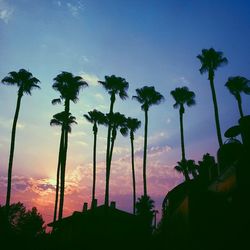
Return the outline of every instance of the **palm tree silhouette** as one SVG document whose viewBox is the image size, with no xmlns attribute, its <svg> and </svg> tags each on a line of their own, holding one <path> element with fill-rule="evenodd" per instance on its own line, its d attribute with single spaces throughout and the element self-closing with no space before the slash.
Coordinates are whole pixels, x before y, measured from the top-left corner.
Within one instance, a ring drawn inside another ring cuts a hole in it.
<svg viewBox="0 0 250 250">
<path fill-rule="evenodd" d="M 171 94 L 175 101 L 175 104 L 172 106 L 175 108 L 179 108 L 180 122 L 180 126 L 181 142 L 182 156 L 182 160 L 185 160 L 185 149 L 184 140 L 183 121 L 183 115 L 185 111 L 184 105 L 190 106 L 195 105 L 195 93 L 191 91 L 186 87 L 183 87 L 179 88 L 179 87 L 172 91 L 171 90 Z"/>
<path fill-rule="evenodd" d="M 136 100 L 141 104 L 141 108 L 145 113 L 145 118 L 144 137 L 144 148 L 143 167 L 143 176 L 144 192 L 144 196 L 147 196 L 147 189 L 146 172 L 146 168 L 147 148 L 147 142 L 148 122 L 148 111 L 150 106 L 160 104 L 164 99 L 163 95 L 162 95 L 158 92 L 157 92 L 153 86 L 145 86 L 137 90 L 136 88 L 136 91 L 137 95 L 132 97 L 132 98 Z"/>
<path fill-rule="evenodd" d="M 228 80 L 225 85 L 232 95 L 236 98 L 238 105 L 239 110 L 241 118 L 244 116 L 242 108 L 242 104 L 241 93 L 246 93 L 244 94 L 250 95 L 250 82 L 247 78 L 239 76 L 234 76 L 236 77 L 229 77 Z"/>
<path fill-rule="evenodd" d="M 96 176 L 96 148 L 97 138 L 98 128 L 98 124 L 104 124 L 106 119 L 104 114 L 101 112 L 95 109 L 93 111 L 89 111 L 88 114 L 86 114 L 82 115 L 86 118 L 86 120 L 92 124 L 93 124 L 94 143 L 93 144 L 93 178 L 92 195 L 92 208 L 93 208 L 95 197 Z"/>
<path fill-rule="evenodd" d="M 210 81 L 210 85 L 211 89 L 213 102 L 214 106 L 215 121 L 216 125 L 217 135 L 220 148 L 223 144 L 222 139 L 220 125 L 217 102 L 215 89 L 214 84 L 214 72 L 221 66 L 225 65 L 229 62 L 228 61 L 226 57 L 223 57 L 223 53 L 219 51 L 216 51 L 212 48 L 208 49 L 203 49 L 201 54 L 197 56 L 201 63 L 201 67 L 199 70 L 201 74 L 208 72 L 208 80 Z"/>
<path fill-rule="evenodd" d="M 108 195 L 107 200 L 109 200 L 109 185 L 110 177 L 111 165 L 113 153 L 114 145 L 116 138 L 118 129 L 124 127 L 124 126 L 126 119 L 124 115 L 118 112 L 109 114 L 106 115 L 106 119 L 107 124 L 111 127 L 111 142 L 109 154 L 107 171 L 106 176 L 107 174 L 106 183 L 106 190 L 105 197 L 105 199 L 107 194 L 107 197 Z M 105 203 L 106 205 L 106 202 Z"/>
<path fill-rule="evenodd" d="M 142 122 L 135 118 L 128 117 L 126 120 L 125 125 L 125 126 L 121 128 L 121 133 L 125 136 L 127 136 L 129 132 L 130 136 L 131 150 L 131 156 L 132 172 L 132 176 L 133 194 L 133 214 L 135 214 L 136 204 L 136 184 L 135 175 L 134 156 L 134 134 L 136 130 L 140 128 Z"/>
<path fill-rule="evenodd" d="M 195 162 L 194 160 L 190 159 L 191 160 L 186 160 L 187 168 L 188 172 L 193 176 L 193 179 L 196 179 L 198 176 L 197 169 L 198 171 L 198 166 Z"/>
<path fill-rule="evenodd" d="M 185 178 L 186 181 L 189 181 L 190 180 L 189 173 L 187 166 L 187 162 L 186 160 L 182 160 L 176 163 L 179 164 L 174 167 L 176 171 L 183 174 Z"/>
<path fill-rule="evenodd" d="M 13 160 L 14 156 L 15 140 L 17 121 L 18 119 L 22 96 L 25 94 L 27 94 L 31 95 L 31 91 L 35 88 L 41 88 L 37 85 L 40 81 L 37 78 L 33 77 L 32 73 L 24 69 L 20 69 L 18 72 L 14 71 L 9 72 L 9 75 L 2 79 L 2 83 L 8 85 L 16 85 L 18 88 L 18 94 L 15 113 L 12 126 L 11 139 L 10 152 L 9 156 L 8 173 L 7 191 L 6 200 L 6 209 L 8 213 L 8 211 L 10 204 L 11 192 L 12 174 Z"/>
<path fill-rule="evenodd" d="M 124 100 L 128 97 L 127 92 L 129 85 L 129 83 L 123 78 L 112 75 L 110 76 L 105 76 L 105 81 L 98 81 L 105 89 L 109 94 L 110 96 L 110 107 L 109 114 L 113 114 L 113 110 L 115 101 L 116 99 L 116 95 L 120 95 L 118 96 L 123 100 Z M 106 177 L 105 198 L 105 205 L 108 206 L 109 204 L 109 183 L 108 185 L 109 179 L 109 162 L 111 146 L 110 147 L 111 137 L 111 124 L 108 124 L 107 144 L 106 155 Z"/>
<path fill-rule="evenodd" d="M 67 117 L 65 111 L 64 111 L 54 115 L 50 122 L 50 126 L 61 126 L 61 132 L 59 148 L 58 161 L 57 167 L 56 184 L 56 191 L 55 200 L 54 213 L 53 222 L 55 222 L 57 218 L 58 199 L 59 193 L 59 192 L 60 172 L 62 156 L 62 153 L 64 149 L 64 142 L 63 123 L 68 124 L 67 132 L 71 133 L 71 124 L 77 124 L 76 119 L 76 118 L 69 113 L 68 121 L 66 122 Z"/>
<path fill-rule="evenodd" d="M 52 86 L 55 90 L 59 91 L 61 95 L 59 99 L 54 99 L 52 103 L 54 104 L 59 103 L 63 100 L 64 100 L 65 114 L 66 117 L 69 117 L 70 103 L 70 101 L 74 102 L 75 104 L 78 100 L 78 96 L 81 89 L 88 86 L 87 82 L 84 81 L 82 77 L 78 76 L 74 76 L 72 73 L 63 71 L 63 72 L 58 75 L 54 78 L 54 82 Z M 68 124 L 68 119 L 66 119 L 63 123 L 64 145 L 61 160 L 61 182 L 60 192 L 59 215 L 59 219 L 61 219 L 63 215 L 64 194 L 65 184 L 66 159 L 67 158 L 68 136 L 68 130 L 67 132 Z"/>
</svg>

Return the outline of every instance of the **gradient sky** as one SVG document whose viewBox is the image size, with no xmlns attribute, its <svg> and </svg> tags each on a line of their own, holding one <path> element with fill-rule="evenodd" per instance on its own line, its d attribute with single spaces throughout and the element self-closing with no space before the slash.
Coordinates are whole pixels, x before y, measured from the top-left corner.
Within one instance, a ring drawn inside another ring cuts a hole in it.
<svg viewBox="0 0 250 250">
<path fill-rule="evenodd" d="M 148 85 L 152 85 L 165 96 L 165 103 L 152 107 L 149 112 L 148 169 L 148 191 L 160 211 L 162 200 L 168 191 L 184 179 L 172 169 L 180 158 L 180 140 L 178 111 L 173 109 L 173 100 L 169 92 L 177 87 L 186 86 L 196 93 L 196 106 L 187 109 L 184 118 L 184 128 L 187 158 L 199 161 L 206 152 L 215 155 L 218 147 L 210 88 L 207 76 L 199 73 L 200 63 L 196 57 L 203 48 L 212 48 L 223 52 L 230 62 L 216 72 L 215 81 L 222 132 L 238 122 L 239 114 L 235 99 L 224 86 L 229 77 L 238 75 L 250 78 L 250 2 L 241 0 L 107 0 L 58 1 L 50 0 L 0 0 L 0 79 L 4 77 L 11 71 L 23 68 L 28 70 L 41 81 L 41 90 L 34 90 L 32 96 L 23 96 L 18 123 L 13 171 L 12 202 L 21 201 L 29 208 L 36 206 L 48 223 L 52 219 L 55 188 L 55 181 L 60 131 L 59 127 L 49 127 L 49 121 L 55 113 L 62 111 L 63 106 L 51 106 L 51 100 L 60 96 L 52 88 L 53 78 L 62 71 L 68 71 L 81 76 L 89 83 L 89 88 L 84 89 L 80 94 L 78 103 L 71 105 L 71 113 L 77 117 L 78 125 L 74 126 L 69 141 L 64 215 L 69 215 L 75 210 L 81 210 L 84 201 L 90 202 L 92 179 L 92 126 L 85 121 L 82 115 L 95 108 L 108 113 L 109 105 L 109 96 L 96 81 L 113 74 L 123 77 L 129 82 L 129 99 L 123 102 L 117 99 L 114 110 L 142 120 L 142 127 L 135 135 L 137 195 L 142 195 L 142 160 L 144 116 L 138 103 L 130 98 L 135 94 L 135 89 Z M 111 200 L 116 200 L 118 208 L 132 211 L 132 194 L 129 138 L 118 135 L 115 146 L 111 172 L 110 195 Z M 5 203 L 7 169 L 11 128 L 17 97 L 17 88 L 0 84 L 0 205 Z M 107 129 L 100 126 L 98 139 L 97 192 L 98 203 L 103 203 L 105 179 L 105 154 Z M 249 96 L 243 96 L 243 111 L 249 115 L 250 100 Z"/>
</svg>

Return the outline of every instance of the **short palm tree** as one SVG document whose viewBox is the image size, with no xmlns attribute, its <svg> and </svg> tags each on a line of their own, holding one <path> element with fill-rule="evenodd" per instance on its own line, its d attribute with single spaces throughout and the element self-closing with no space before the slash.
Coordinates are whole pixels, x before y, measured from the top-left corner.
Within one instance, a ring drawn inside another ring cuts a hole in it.
<svg viewBox="0 0 250 250">
<path fill-rule="evenodd" d="M 78 96 L 81 89 L 88 86 L 87 82 L 84 81 L 82 77 L 78 76 L 74 76 L 72 73 L 63 71 L 63 72 L 59 74 L 54 78 L 54 82 L 52 86 L 55 90 L 60 92 L 60 97 L 59 99 L 55 99 L 51 102 L 54 104 L 59 103 L 63 100 L 64 102 L 65 112 L 65 116 L 69 118 L 70 105 L 70 101 L 74 102 L 74 103 L 78 101 Z M 68 137 L 68 133 L 67 129 L 68 125 L 67 123 L 68 121 L 66 118 L 66 122 L 63 123 L 64 144 L 61 161 L 61 182 L 60 192 L 59 215 L 59 219 L 62 219 L 63 213 L 64 196 L 65 184 L 66 159 L 67 157 Z"/>
<path fill-rule="evenodd" d="M 105 89 L 109 94 L 110 96 L 110 105 L 109 114 L 113 113 L 114 104 L 116 99 L 116 95 L 120 95 L 118 96 L 123 100 L 124 100 L 128 97 L 127 92 L 129 85 L 129 83 L 123 78 L 113 75 L 109 76 L 105 76 L 105 81 L 98 81 Z M 109 196 L 108 191 L 109 193 L 108 181 L 109 175 L 108 171 L 109 165 L 110 152 L 111 132 L 111 124 L 108 124 L 107 144 L 106 155 L 106 178 L 105 199 L 105 205 L 108 206 L 109 204 Z"/>
<path fill-rule="evenodd" d="M 62 155 L 64 148 L 64 138 L 63 123 L 67 123 L 68 125 L 67 131 L 70 133 L 71 133 L 71 124 L 77 124 L 76 119 L 76 118 L 69 113 L 68 121 L 66 121 L 67 117 L 66 116 L 65 111 L 64 111 L 54 115 L 50 122 L 50 125 L 53 126 L 61 126 L 61 134 L 59 147 L 58 162 L 57 167 L 56 186 L 55 204 L 54 209 L 54 215 L 53 222 L 55 222 L 57 218 L 58 201 L 59 193 L 60 174 L 61 166 Z"/>
<path fill-rule="evenodd" d="M 10 204 L 11 192 L 12 172 L 14 153 L 15 143 L 16 127 L 20 109 L 21 103 L 22 98 L 24 94 L 28 94 L 31 95 L 31 91 L 35 88 L 39 88 L 38 83 L 40 82 L 37 78 L 33 77 L 32 73 L 24 69 L 20 69 L 17 73 L 16 71 L 9 72 L 9 75 L 2 79 L 2 83 L 8 85 L 16 85 L 18 88 L 18 94 L 16 108 L 12 127 L 11 138 L 10 153 L 9 155 L 8 174 L 7 192 L 6 199 L 6 209 L 8 213 L 8 211 Z"/>
<path fill-rule="evenodd" d="M 140 128 L 142 122 L 135 118 L 128 117 L 126 120 L 125 125 L 125 126 L 121 128 L 121 133 L 125 136 L 127 136 L 129 132 L 130 136 L 131 150 L 131 156 L 132 172 L 132 176 L 133 194 L 133 214 L 135 214 L 136 204 L 136 184 L 135 175 L 134 156 L 134 134 L 136 130 Z"/>
<path fill-rule="evenodd" d="M 234 76 L 236 77 L 229 77 L 227 82 L 225 85 L 232 95 L 236 98 L 238 105 L 239 110 L 241 118 L 244 116 L 242 108 L 242 104 L 241 93 L 246 93 L 244 94 L 250 95 L 250 80 L 247 79 L 247 78 L 239 76 Z"/>
<path fill-rule="evenodd" d="M 93 111 L 89 111 L 88 114 L 84 114 L 85 119 L 92 124 L 93 124 L 94 144 L 93 142 L 93 177 L 92 196 L 92 209 L 94 205 L 95 196 L 96 178 L 96 150 L 97 138 L 98 128 L 98 124 L 104 124 L 106 119 L 104 114 L 101 112 L 95 109 Z"/>
<path fill-rule="evenodd" d="M 176 171 L 183 174 L 185 178 L 186 181 L 189 181 L 190 180 L 189 173 L 187 166 L 187 162 L 186 160 L 182 160 L 176 163 L 179 164 L 174 167 Z"/>
<path fill-rule="evenodd" d="M 152 225 L 154 213 L 154 201 L 148 196 L 146 196 L 142 195 L 138 200 L 136 204 L 136 213 L 142 220 L 141 222 L 144 227 L 145 232 L 149 234 L 149 236 L 152 232 Z"/>
<path fill-rule="evenodd" d="M 227 64 L 228 62 L 227 58 L 223 56 L 223 53 L 219 51 L 216 51 L 212 48 L 208 49 L 203 49 L 201 54 L 197 56 L 201 63 L 200 73 L 203 74 L 207 72 L 208 72 L 208 80 L 210 81 L 210 85 L 211 89 L 213 102 L 214 106 L 215 121 L 216 125 L 217 135 L 220 148 L 223 144 L 222 139 L 220 125 L 218 108 L 215 89 L 214 84 L 214 77 L 215 73 L 214 73 L 219 67 Z"/>
<path fill-rule="evenodd" d="M 143 174 L 144 192 L 144 196 L 147 196 L 147 187 L 146 172 L 146 168 L 147 148 L 147 143 L 148 123 L 148 111 L 151 106 L 160 104 L 164 99 L 163 95 L 162 95 L 158 92 L 157 92 L 153 86 L 145 86 L 139 89 L 136 89 L 136 94 L 138 95 L 131 97 L 134 99 L 138 101 L 141 105 L 141 109 L 144 111 L 145 115 L 145 119 L 144 136 L 144 147 L 143 166 Z"/>
<path fill-rule="evenodd" d="M 191 159 L 186 161 L 187 167 L 188 172 L 193 176 L 193 179 L 196 179 L 198 176 L 197 169 L 198 171 L 198 166 L 195 162 L 195 161 Z"/>
<path fill-rule="evenodd" d="M 182 160 L 185 160 L 185 149 L 184 140 L 183 121 L 183 115 L 185 111 L 185 109 L 184 105 L 190 106 L 195 105 L 195 93 L 191 91 L 186 87 L 182 87 L 180 88 L 176 88 L 175 90 L 171 91 L 171 94 L 175 101 L 175 104 L 172 106 L 175 108 L 179 108 L 180 124 L 181 143 L 182 155 Z"/>
</svg>

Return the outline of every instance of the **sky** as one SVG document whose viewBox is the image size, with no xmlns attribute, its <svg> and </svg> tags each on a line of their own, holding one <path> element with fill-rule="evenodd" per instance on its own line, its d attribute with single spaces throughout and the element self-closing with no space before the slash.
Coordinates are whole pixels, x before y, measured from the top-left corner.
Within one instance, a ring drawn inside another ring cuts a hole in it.
<svg viewBox="0 0 250 250">
<path fill-rule="evenodd" d="M 169 92 L 177 87 L 186 86 L 196 94 L 196 105 L 186 109 L 184 116 L 184 133 L 187 158 L 199 161 L 206 152 L 215 156 L 218 148 L 211 93 L 207 76 L 199 73 L 200 63 L 196 56 L 204 49 L 213 48 L 224 53 L 230 63 L 215 72 L 215 85 L 218 102 L 222 134 L 231 126 L 238 124 L 239 114 L 236 101 L 224 86 L 229 76 L 242 76 L 250 78 L 250 18 L 249 14 L 250 2 L 246 0 L 110 0 L 0 0 L 0 78 L 3 79 L 11 71 L 17 71 L 22 68 L 28 70 L 40 80 L 41 89 L 32 91 L 32 96 L 23 96 L 17 127 L 15 154 L 14 158 L 11 202 L 21 201 L 29 208 L 36 206 L 48 223 L 52 220 L 55 191 L 55 181 L 60 134 L 60 127 L 50 127 L 49 122 L 53 115 L 63 110 L 63 105 L 52 106 L 51 100 L 59 97 L 59 93 L 52 89 L 53 79 L 64 70 L 83 77 L 90 85 L 79 94 L 79 102 L 71 104 L 71 112 L 77 119 L 78 124 L 73 127 L 69 140 L 67 164 L 64 216 L 71 215 L 74 210 L 81 211 L 84 202 L 90 202 L 92 181 L 92 148 L 93 142 L 92 125 L 83 118 L 83 114 L 95 108 L 105 113 L 109 111 L 109 96 L 98 82 L 106 76 L 115 75 L 125 78 L 129 83 L 128 97 L 127 101 L 116 100 L 114 111 L 142 120 L 142 126 L 135 134 L 137 197 L 143 194 L 142 171 L 144 115 L 139 104 L 130 98 L 135 94 L 135 89 L 145 86 L 152 86 L 166 98 L 162 104 L 150 108 L 149 115 L 147 173 L 148 177 L 148 193 L 155 202 L 156 207 L 160 212 L 162 202 L 167 192 L 183 181 L 183 177 L 173 169 L 181 157 L 178 110 L 173 108 L 174 101 Z M 118 134 L 115 146 L 111 170 L 110 191 L 110 200 L 115 200 L 118 208 L 132 212 L 132 183 L 130 157 L 130 140 Z M 17 97 L 17 87 L 0 85 L 0 205 L 5 203 L 7 171 L 11 129 Z M 105 175 L 105 156 L 107 128 L 99 127 L 97 154 L 97 192 L 98 204 L 102 204 L 104 199 Z M 242 95 L 243 112 L 249 115 L 250 97 Z"/>
</svg>

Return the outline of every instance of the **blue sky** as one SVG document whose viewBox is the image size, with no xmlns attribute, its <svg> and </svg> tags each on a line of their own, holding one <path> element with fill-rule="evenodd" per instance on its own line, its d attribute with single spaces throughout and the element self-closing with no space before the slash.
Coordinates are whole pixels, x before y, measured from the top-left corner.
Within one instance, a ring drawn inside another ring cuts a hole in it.
<svg viewBox="0 0 250 250">
<path fill-rule="evenodd" d="M 69 191 L 66 201 L 67 213 L 80 208 L 85 200 L 89 200 L 91 183 L 92 136 L 91 125 L 84 121 L 82 115 L 95 108 L 108 113 L 109 97 L 97 82 L 106 76 L 114 74 L 125 78 L 131 84 L 128 92 L 130 97 L 135 94 L 135 89 L 147 85 L 152 85 L 165 96 L 165 103 L 150 109 L 149 118 L 149 149 L 151 153 L 148 160 L 149 186 L 149 194 L 156 200 L 158 208 L 166 192 L 183 179 L 172 168 L 180 158 L 179 114 L 172 106 L 174 102 L 169 93 L 176 87 L 187 86 L 196 93 L 196 106 L 187 109 L 184 118 L 185 141 L 187 157 L 200 160 L 205 152 L 215 155 L 218 147 L 214 119 L 211 94 L 207 76 L 199 73 L 200 63 L 196 57 L 203 48 L 212 48 L 223 52 L 230 62 L 216 72 L 215 81 L 222 132 L 231 126 L 237 124 L 239 116 L 236 102 L 224 86 L 229 76 L 241 75 L 249 78 L 250 30 L 249 1 L 213 0 L 164 0 L 115 0 L 58 1 L 50 0 L 0 0 L 0 53 L 1 57 L 0 72 L 1 79 L 11 71 L 25 68 L 41 81 L 41 90 L 35 90 L 32 96 L 24 96 L 19 118 L 19 126 L 17 132 L 15 158 L 13 172 L 17 185 L 13 192 L 13 201 L 21 199 L 30 206 L 34 204 L 43 211 L 53 203 L 53 189 L 56 167 L 59 137 L 59 129 L 50 127 L 49 122 L 53 114 L 61 111 L 63 107 L 51 105 L 51 100 L 59 96 L 52 88 L 53 78 L 62 71 L 67 71 L 83 76 L 90 86 L 81 92 L 79 103 L 71 105 L 71 113 L 77 117 L 78 124 L 74 127 L 70 140 L 67 169 Z M 0 203 L 4 202 L 11 126 L 15 107 L 17 89 L 1 85 L 0 90 L 0 166 L 1 186 Z M 112 197 L 118 201 L 118 207 L 131 210 L 130 199 L 129 139 L 118 136 L 111 175 Z M 98 198 L 103 201 L 104 177 L 104 165 L 106 129 L 100 128 L 99 150 L 98 159 L 99 163 Z M 144 121 L 144 117 L 139 105 L 132 99 L 123 102 L 117 99 L 115 110 Z M 138 195 L 142 193 L 141 172 L 141 154 L 138 153 L 137 165 Z M 136 135 L 136 150 L 140 152 L 143 145 L 143 125 Z M 250 96 L 243 96 L 243 111 L 249 115 Z M 124 188 L 117 189 L 123 181 Z"/>
</svg>

